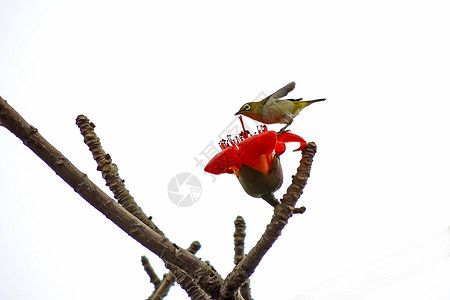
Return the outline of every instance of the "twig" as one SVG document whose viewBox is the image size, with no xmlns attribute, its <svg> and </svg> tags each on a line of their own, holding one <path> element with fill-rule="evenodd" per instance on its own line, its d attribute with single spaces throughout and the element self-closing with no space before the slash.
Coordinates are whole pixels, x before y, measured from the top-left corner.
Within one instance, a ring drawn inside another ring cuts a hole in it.
<svg viewBox="0 0 450 300">
<path fill-rule="evenodd" d="M 117 165 L 112 163 L 111 156 L 104 151 L 101 145 L 100 140 L 94 130 L 95 126 L 85 115 L 79 115 L 76 119 L 76 123 L 79 128 L 82 135 L 83 135 L 85 144 L 87 145 L 97 163 L 97 170 L 101 172 L 102 176 L 105 180 L 107 185 L 113 194 L 118 203 L 144 223 L 155 231 L 164 236 L 164 234 L 151 220 L 142 210 L 137 204 L 126 188 L 124 182 L 120 177 L 118 173 L 118 169 Z"/>
<path fill-rule="evenodd" d="M 172 268 L 166 264 L 166 265 L 171 271 L 172 272 L 168 274 L 174 274 L 178 283 L 179 283 L 182 288 L 186 291 L 189 296 L 191 300 L 209 300 L 212 298 L 202 290 L 189 275 L 185 272 L 178 268 Z"/>
<path fill-rule="evenodd" d="M 246 226 L 244 219 L 240 216 L 238 216 L 234 222 L 235 227 L 234 238 L 234 248 L 235 252 L 234 259 L 234 263 L 237 265 L 244 257 L 244 241 L 246 234 L 245 232 Z"/>
<path fill-rule="evenodd" d="M 164 274 L 161 284 L 156 288 L 155 289 L 154 293 L 148 298 L 151 300 L 160 300 L 164 298 L 167 294 L 171 286 L 174 284 L 175 280 L 175 275 L 171 272 Z"/>
<path fill-rule="evenodd" d="M 102 176 L 105 180 L 107 185 L 113 193 L 118 203 L 148 226 L 161 235 L 164 236 L 164 234 L 151 220 L 142 210 L 137 204 L 134 199 L 126 188 L 124 182 L 120 177 L 118 173 L 118 166 L 112 162 L 111 156 L 104 151 L 101 145 L 100 140 L 94 130 L 95 126 L 85 115 L 79 115 L 76 120 L 77 127 L 79 127 L 85 143 L 89 148 L 97 164 L 97 170 L 101 171 Z M 176 279 L 174 275 L 170 272 L 164 276 L 162 282 L 157 277 L 147 260 L 148 264 L 146 265 L 151 269 L 145 269 L 149 272 L 153 271 L 153 274 L 149 273 L 150 277 L 156 276 L 158 282 L 155 286 L 155 290 L 153 295 L 149 299 L 159 300 L 166 296 L 170 288 L 174 283 Z M 186 250 L 194 254 L 196 253 L 200 247 L 200 243 L 196 241 Z"/>
<path fill-rule="evenodd" d="M 306 209 L 303 205 L 302 207 L 296 208 L 294 208 L 293 213 L 294 214 L 303 214 L 306 210 Z"/>
<path fill-rule="evenodd" d="M 245 300 L 252 300 L 253 298 L 251 297 L 250 280 L 249 278 L 241 287 L 240 290 L 239 288 L 240 293 Z"/>
<path fill-rule="evenodd" d="M 315 143 L 311 142 L 302 151 L 302 158 L 296 174 L 293 178 L 292 183 L 289 187 L 280 204 L 275 207 L 273 216 L 270 222 L 262 236 L 253 249 L 248 254 L 233 270 L 225 279 L 220 289 L 220 293 L 221 299 L 233 299 L 237 290 L 240 288 L 253 273 L 263 257 L 271 247 L 280 235 L 282 230 L 285 226 L 292 215 L 297 201 L 303 191 L 310 173 L 312 161 L 316 151 L 316 147 Z"/>
<path fill-rule="evenodd" d="M 236 265 L 244 258 L 244 242 L 246 234 L 245 232 L 246 226 L 245 221 L 242 216 L 238 216 L 234 222 L 235 226 L 234 241 L 235 249 L 234 247 L 235 252 L 235 256 L 234 261 Z M 242 286 L 239 290 L 242 296 L 246 300 L 252 300 L 250 286 L 250 279 L 248 279 Z"/>
<path fill-rule="evenodd" d="M 146 256 L 142 256 L 141 258 L 141 262 L 145 270 L 150 278 L 150 282 L 156 287 L 160 285 L 161 281 L 157 274 L 155 272 Z"/>
<path fill-rule="evenodd" d="M 151 229 L 113 200 L 92 182 L 85 174 L 81 172 L 64 156 L 38 133 L 37 129 L 26 122 L 5 100 L 0 97 L 0 125 L 6 128 L 20 139 L 39 157 L 52 169 L 83 198 L 124 231 L 145 247 L 167 262 L 174 264 L 192 277 L 204 291 L 214 298 L 218 298 L 220 286 L 223 280 L 217 272 L 207 264 L 185 250 L 178 247 L 167 239 Z"/>
<path fill-rule="evenodd" d="M 150 299 L 155 300 L 160 300 L 162 299 L 168 294 L 169 290 L 176 280 L 179 281 L 176 277 L 173 272 L 168 272 L 170 273 L 165 274 L 162 281 L 160 285 L 156 287 L 154 293 L 150 298 Z M 202 247 L 198 241 L 195 241 L 191 243 L 191 244 L 186 250 L 191 253 L 194 254 Z M 182 270 L 178 271 L 176 267 L 177 273 L 181 274 Z M 172 269 L 174 269 L 173 266 Z M 191 286 L 188 287 L 191 288 Z"/>
</svg>

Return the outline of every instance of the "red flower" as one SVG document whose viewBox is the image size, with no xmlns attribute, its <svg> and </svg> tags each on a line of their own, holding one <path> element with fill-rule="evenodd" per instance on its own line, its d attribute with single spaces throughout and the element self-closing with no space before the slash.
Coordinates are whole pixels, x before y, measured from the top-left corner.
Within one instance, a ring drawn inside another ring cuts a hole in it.
<svg viewBox="0 0 450 300">
<path fill-rule="evenodd" d="M 300 147 L 293 151 L 298 151 L 304 149 L 307 144 L 305 140 L 299 136 L 288 132 L 284 132 L 279 135 L 273 131 L 268 131 L 265 125 L 261 127 L 256 135 L 251 135 L 245 129 L 242 120 L 242 116 L 240 119 L 243 129 L 239 136 L 232 140 L 229 135 L 227 140 L 223 140 L 219 143 L 222 151 L 212 158 L 210 162 L 205 166 L 205 171 L 214 174 L 230 173 L 235 174 L 246 193 L 253 197 L 261 198 L 265 200 L 274 207 L 279 204 L 273 193 L 281 187 L 283 180 L 283 176 L 279 156 L 284 153 L 286 147 L 285 143 L 290 142 L 300 142 Z"/>
<path fill-rule="evenodd" d="M 239 175 L 240 168 L 244 165 L 257 169 L 266 174 L 267 174 L 271 166 L 275 156 L 279 156 L 284 153 L 286 147 L 285 143 L 290 142 L 300 142 L 300 147 L 293 151 L 298 151 L 304 149 L 307 143 L 304 139 L 297 135 L 289 132 L 284 132 L 279 135 L 274 131 L 267 131 L 267 128 L 264 124 L 257 134 L 251 135 L 245 129 L 241 120 L 244 131 L 233 140 L 229 135 L 228 140 L 222 140 L 219 145 L 223 150 L 211 159 L 211 161 L 205 166 L 205 171 L 213 174 L 232 173 Z"/>
</svg>

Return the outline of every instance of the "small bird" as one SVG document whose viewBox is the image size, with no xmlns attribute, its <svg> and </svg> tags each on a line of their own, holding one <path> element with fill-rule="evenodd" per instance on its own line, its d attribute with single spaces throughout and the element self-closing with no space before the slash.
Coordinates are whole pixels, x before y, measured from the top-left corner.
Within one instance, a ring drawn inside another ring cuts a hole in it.
<svg viewBox="0 0 450 300">
<path fill-rule="evenodd" d="M 288 126 L 292 123 L 294 118 L 298 115 L 301 110 L 313 103 L 326 100 L 326 98 L 304 101 L 300 101 L 304 98 L 294 99 L 279 99 L 284 97 L 295 88 L 295 82 L 291 82 L 274 93 L 260 101 L 256 102 L 249 102 L 243 105 L 235 115 L 243 115 L 266 124 L 272 124 L 276 123 L 287 124 L 277 133 L 279 134 L 285 131 Z"/>
</svg>

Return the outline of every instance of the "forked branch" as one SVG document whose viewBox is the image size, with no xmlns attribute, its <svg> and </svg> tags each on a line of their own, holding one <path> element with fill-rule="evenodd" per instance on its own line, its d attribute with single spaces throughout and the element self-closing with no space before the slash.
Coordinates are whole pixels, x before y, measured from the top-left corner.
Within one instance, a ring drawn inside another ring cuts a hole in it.
<svg viewBox="0 0 450 300">
<path fill-rule="evenodd" d="M 218 273 L 207 264 L 185 250 L 180 248 L 142 222 L 137 218 L 127 211 L 95 185 L 87 176 L 76 168 L 69 160 L 38 133 L 38 130 L 26 122 L 5 100 L 0 97 L 0 125 L 3 126 L 16 136 L 52 169 L 83 198 L 124 231 L 145 247 L 154 253 L 166 262 L 176 266 L 191 276 L 196 283 L 208 294 L 218 296 L 219 291 L 222 279 Z"/>
<path fill-rule="evenodd" d="M 280 204 L 275 207 L 273 216 L 270 222 L 262 236 L 258 242 L 225 279 L 221 287 L 220 292 L 222 299 L 233 299 L 234 294 L 248 279 L 253 273 L 263 257 L 272 246 L 281 233 L 281 232 L 294 212 L 296 203 L 303 191 L 310 173 L 313 158 L 316 152 L 316 146 L 314 142 L 310 142 L 302 151 L 302 158 L 296 174 L 293 178 L 292 183 L 288 188 L 286 193 L 283 197 Z"/>
<path fill-rule="evenodd" d="M 296 203 L 303 191 L 310 173 L 312 161 L 316 151 L 316 143 L 310 142 L 302 151 L 302 157 L 299 168 L 280 204 L 275 207 L 273 216 L 264 233 L 253 249 L 243 259 L 239 249 L 240 261 L 224 281 L 213 268 L 187 251 L 180 248 L 167 239 L 153 223 L 149 223 L 144 213 L 138 218 L 121 206 L 107 195 L 90 180 L 85 174 L 80 171 L 64 156 L 38 133 L 38 130 L 26 122 L 5 100 L 0 97 L 0 125 L 6 128 L 15 135 L 53 170 L 83 198 L 133 238 L 162 259 L 166 265 L 175 275 L 181 285 L 189 290 L 189 295 L 198 299 L 218 299 L 222 300 L 243 299 L 238 291 L 253 273 L 263 257 L 272 246 L 293 213 L 304 213 L 304 207 L 296 209 Z M 101 171 L 104 176 L 115 176 L 113 164 Z M 111 163 L 108 155 L 104 153 L 99 153 L 100 163 Z M 80 120 L 85 129 L 93 125 L 86 120 Z M 88 139 L 93 146 L 96 142 L 95 137 L 91 135 Z M 153 278 L 152 282 L 158 282 L 157 278 Z M 117 174 L 116 180 L 121 181 Z M 124 186 L 119 188 L 123 190 Z"/>
</svg>

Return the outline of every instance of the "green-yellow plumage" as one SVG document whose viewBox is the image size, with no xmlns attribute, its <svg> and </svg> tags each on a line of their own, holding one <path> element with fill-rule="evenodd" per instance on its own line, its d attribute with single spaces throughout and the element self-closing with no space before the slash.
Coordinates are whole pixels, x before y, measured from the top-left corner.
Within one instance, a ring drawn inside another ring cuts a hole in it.
<svg viewBox="0 0 450 300">
<path fill-rule="evenodd" d="M 277 123 L 286 124 L 286 126 L 281 129 L 280 132 L 284 131 L 292 122 L 294 118 L 298 115 L 301 110 L 312 103 L 326 100 L 325 98 L 305 101 L 301 101 L 302 99 L 279 99 L 284 97 L 295 88 L 295 82 L 290 82 L 290 83 L 264 99 L 257 102 L 249 102 L 243 105 L 235 115 L 239 115 L 240 114 L 266 124 L 272 124 Z"/>
</svg>

